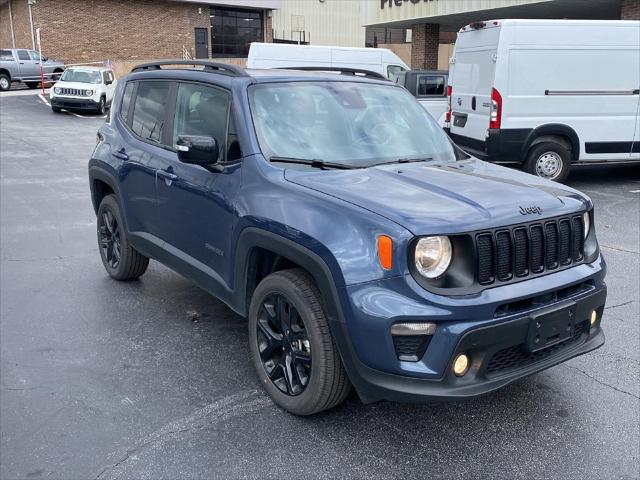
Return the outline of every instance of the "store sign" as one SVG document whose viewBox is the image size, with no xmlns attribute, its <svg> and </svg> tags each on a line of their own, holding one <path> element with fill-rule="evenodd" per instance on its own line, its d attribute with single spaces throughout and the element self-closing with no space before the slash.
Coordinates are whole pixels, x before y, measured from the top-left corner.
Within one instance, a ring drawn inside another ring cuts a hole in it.
<svg viewBox="0 0 640 480">
<path fill-rule="evenodd" d="M 437 2 L 439 0 L 381 0 L 381 9 L 384 9 L 386 5 L 386 7 L 390 8 L 394 6 L 401 6 L 404 4 L 409 3 L 413 4 L 424 3 L 428 3 L 436 1 Z"/>
</svg>

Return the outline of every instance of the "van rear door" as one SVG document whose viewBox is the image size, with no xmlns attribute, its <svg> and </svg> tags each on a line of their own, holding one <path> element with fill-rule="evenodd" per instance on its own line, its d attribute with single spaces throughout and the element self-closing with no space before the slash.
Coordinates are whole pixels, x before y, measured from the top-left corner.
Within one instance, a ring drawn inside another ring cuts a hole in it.
<svg viewBox="0 0 640 480">
<path fill-rule="evenodd" d="M 483 151 L 490 120 L 491 104 L 491 93 L 494 81 L 496 50 L 496 46 L 482 46 L 460 50 L 456 49 L 449 80 L 451 87 L 451 109 L 452 113 L 450 131 L 455 142 L 472 150 Z M 466 35 L 473 35 L 477 32 L 471 32 Z"/>
</svg>

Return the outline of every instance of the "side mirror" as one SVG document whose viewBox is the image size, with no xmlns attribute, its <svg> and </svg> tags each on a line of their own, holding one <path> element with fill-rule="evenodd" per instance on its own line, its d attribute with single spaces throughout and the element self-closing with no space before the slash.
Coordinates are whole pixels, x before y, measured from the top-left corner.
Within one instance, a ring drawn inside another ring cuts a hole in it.
<svg viewBox="0 0 640 480">
<path fill-rule="evenodd" d="M 113 81 L 108 79 L 105 81 L 105 85 L 110 85 L 114 82 Z"/>
<path fill-rule="evenodd" d="M 44 56 L 42 56 L 42 60 L 43 62 L 47 62 L 49 60 L 48 57 Z"/>
<path fill-rule="evenodd" d="M 217 163 L 219 155 L 219 148 L 218 143 L 215 138 L 206 136 L 190 136 L 182 135 L 178 137 L 175 147 L 178 152 L 178 159 L 184 163 L 207 166 Z"/>
</svg>

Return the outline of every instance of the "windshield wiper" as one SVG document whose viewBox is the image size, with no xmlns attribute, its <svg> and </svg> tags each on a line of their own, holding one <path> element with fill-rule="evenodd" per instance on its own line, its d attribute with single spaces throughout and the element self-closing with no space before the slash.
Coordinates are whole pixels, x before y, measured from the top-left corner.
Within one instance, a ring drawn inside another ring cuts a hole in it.
<svg viewBox="0 0 640 480">
<path fill-rule="evenodd" d="M 431 161 L 434 159 L 430 157 L 420 157 L 418 158 L 400 158 L 392 161 L 376 163 L 370 166 L 376 166 L 394 164 L 403 164 L 407 163 L 424 162 Z"/>
<path fill-rule="evenodd" d="M 268 159 L 272 162 L 295 164 L 308 165 L 315 168 L 326 169 L 353 169 L 358 167 L 350 165 L 338 163 L 328 162 L 323 160 L 317 159 L 309 159 L 290 157 L 273 156 Z"/>
</svg>

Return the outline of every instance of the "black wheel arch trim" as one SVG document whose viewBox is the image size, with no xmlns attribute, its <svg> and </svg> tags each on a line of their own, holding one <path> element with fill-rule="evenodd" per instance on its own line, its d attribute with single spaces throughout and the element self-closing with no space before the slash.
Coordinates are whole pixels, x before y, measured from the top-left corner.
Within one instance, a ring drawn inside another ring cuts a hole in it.
<svg viewBox="0 0 640 480">
<path fill-rule="evenodd" d="M 99 206 L 96 195 L 93 181 L 98 180 L 104 183 L 110 187 L 116 196 L 121 210 L 122 220 L 124 224 L 125 232 L 129 232 L 127 221 L 127 217 L 124 208 L 123 202 L 121 201 L 122 197 L 118 185 L 118 183 L 114 176 L 106 169 L 97 165 L 91 165 L 89 168 L 89 179 L 90 183 L 91 199 L 94 210 L 97 216 Z"/>
<path fill-rule="evenodd" d="M 573 162 L 578 161 L 580 154 L 580 141 L 576 132 L 570 126 L 563 124 L 545 124 L 537 127 L 530 132 L 523 145 L 521 154 L 521 158 L 526 159 L 530 149 L 536 139 L 543 136 L 552 135 L 562 136 L 568 138 L 571 145 L 571 157 Z"/>
</svg>

